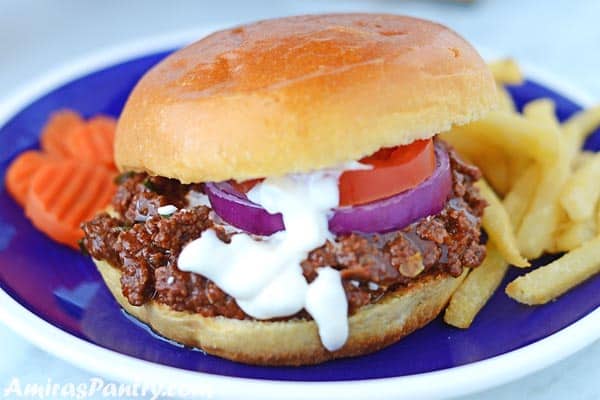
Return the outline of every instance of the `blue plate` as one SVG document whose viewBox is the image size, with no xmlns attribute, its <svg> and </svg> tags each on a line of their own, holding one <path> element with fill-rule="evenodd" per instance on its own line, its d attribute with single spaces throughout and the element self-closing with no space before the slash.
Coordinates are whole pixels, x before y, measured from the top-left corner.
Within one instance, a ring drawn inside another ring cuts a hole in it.
<svg viewBox="0 0 600 400">
<path fill-rule="evenodd" d="M 600 306 L 600 276 L 595 277 L 554 302 L 540 307 L 527 307 L 510 300 L 501 290 L 497 292 L 469 330 L 463 331 L 451 328 L 438 319 L 395 345 L 371 355 L 330 362 L 316 366 L 296 368 L 273 368 L 249 366 L 228 361 L 173 344 L 156 336 L 148 329 L 123 313 L 106 288 L 91 261 L 73 250 L 55 243 L 36 230 L 23 215 L 23 211 L 8 195 L 0 179 L 0 269 L 0 286 L 12 298 L 40 318 L 61 329 L 84 340 L 132 357 L 182 369 L 224 376 L 293 381 L 337 381 L 406 376 L 455 367 L 486 359 L 521 348 L 546 337 L 572 324 Z M 38 147 L 39 132 L 51 112 L 63 108 L 72 108 L 87 116 L 103 113 L 117 117 L 129 93 L 141 75 L 169 53 L 163 52 L 138 58 L 94 72 L 66 84 L 33 101 L 10 119 L 0 130 L 0 178 L 4 178 L 6 169 L 13 158 L 24 150 Z M 547 97 L 556 101 L 558 118 L 563 120 L 578 110 L 580 106 L 550 89 L 528 80 L 522 85 L 509 88 L 518 106 L 536 98 Z M 589 150 L 600 150 L 600 132 L 596 132 L 585 144 Z M 513 268 L 504 283 L 515 278 L 521 271 Z"/>
</svg>

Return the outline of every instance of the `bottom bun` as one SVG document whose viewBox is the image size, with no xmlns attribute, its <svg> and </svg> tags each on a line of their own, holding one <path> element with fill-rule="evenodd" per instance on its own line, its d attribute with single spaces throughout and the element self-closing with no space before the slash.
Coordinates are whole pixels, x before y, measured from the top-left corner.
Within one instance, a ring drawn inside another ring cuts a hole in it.
<svg viewBox="0 0 600 400">
<path fill-rule="evenodd" d="M 94 260 L 106 284 L 120 305 L 130 314 L 149 325 L 161 335 L 185 345 L 200 348 L 208 353 L 239 362 L 260 365 L 287 365 L 294 366 L 320 363 L 332 359 L 362 355 L 376 351 L 393 343 L 430 322 L 439 314 L 465 276 L 466 272 L 457 278 L 446 275 L 427 275 L 408 286 L 387 294 L 377 303 L 361 307 L 356 313 L 349 317 L 349 338 L 341 349 L 331 352 L 322 347 L 315 322 L 311 320 L 295 319 L 284 321 L 264 321 L 231 319 L 224 317 L 205 317 L 199 314 L 172 310 L 168 306 L 153 301 L 140 306 L 132 306 L 122 294 L 120 282 L 120 270 L 103 261 Z"/>
</svg>

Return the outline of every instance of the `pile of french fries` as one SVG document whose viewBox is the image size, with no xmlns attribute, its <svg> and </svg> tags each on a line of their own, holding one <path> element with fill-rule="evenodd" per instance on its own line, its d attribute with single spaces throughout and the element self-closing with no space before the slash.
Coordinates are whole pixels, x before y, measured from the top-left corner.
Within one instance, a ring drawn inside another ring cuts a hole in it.
<svg viewBox="0 0 600 400">
<path fill-rule="evenodd" d="M 549 99 L 538 99 L 526 104 L 521 113 L 517 112 L 511 97 L 503 85 L 522 83 L 522 76 L 518 65 L 513 60 L 502 60 L 489 65 L 498 85 L 499 107 L 481 120 L 454 128 L 449 132 L 442 134 L 442 138 L 453 145 L 462 157 L 477 165 L 485 177 L 477 183 L 481 193 L 488 203 L 481 223 L 488 235 L 487 255 L 482 265 L 472 270 L 453 296 L 443 317 L 448 324 L 461 328 L 468 328 L 478 313 L 500 285 L 509 267 L 528 268 L 531 261 L 546 253 L 565 253 L 561 257 L 512 281 L 505 289 L 507 295 L 519 302 L 530 305 L 544 304 L 556 298 L 600 271 L 600 154 L 582 151 L 582 146 L 587 136 L 600 126 L 600 106 L 579 112 L 560 124 L 555 115 L 555 103 Z"/>
</svg>

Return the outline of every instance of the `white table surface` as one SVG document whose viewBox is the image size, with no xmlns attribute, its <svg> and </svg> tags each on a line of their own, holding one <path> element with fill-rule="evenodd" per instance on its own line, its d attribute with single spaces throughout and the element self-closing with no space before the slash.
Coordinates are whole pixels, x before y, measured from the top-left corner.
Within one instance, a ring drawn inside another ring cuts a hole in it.
<svg viewBox="0 0 600 400">
<path fill-rule="evenodd" d="M 235 23 L 283 15 L 332 11 L 382 11 L 408 14 L 436 20 L 450 26 L 473 42 L 534 65 L 538 65 L 587 91 L 600 103 L 600 0 L 479 0 L 470 6 L 431 1 L 307 1 L 211 1 L 207 2 L 177 1 L 170 2 L 150 1 L 66 1 L 0 0 L 0 98 L 5 96 L 46 71 L 97 49 L 150 35 L 223 23 Z M 465 398 L 470 399 L 600 399 L 600 341 L 551 367 L 520 380 Z M 89 382 L 91 375 L 58 359 L 31 345 L 0 324 L 0 397 L 11 380 L 16 377 L 23 383 Z"/>
</svg>

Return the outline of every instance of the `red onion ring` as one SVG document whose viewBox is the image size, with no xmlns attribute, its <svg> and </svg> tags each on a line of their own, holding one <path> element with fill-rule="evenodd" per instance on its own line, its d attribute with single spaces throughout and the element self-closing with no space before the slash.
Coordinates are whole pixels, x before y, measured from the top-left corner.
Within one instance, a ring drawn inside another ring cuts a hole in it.
<svg viewBox="0 0 600 400">
<path fill-rule="evenodd" d="M 452 179 L 448 154 L 438 146 L 436 146 L 436 168 L 431 176 L 414 188 L 379 201 L 357 206 L 337 208 L 329 222 L 330 231 L 337 234 L 356 232 L 365 233 L 382 233 L 401 229 L 422 218 L 439 213 L 443 209 L 452 187 Z"/>
<path fill-rule="evenodd" d="M 222 182 L 220 183 L 207 183 L 205 186 L 205 191 L 215 213 L 228 223 L 240 229 L 253 234 L 267 236 L 285 229 L 281 213 L 275 214 L 271 214 L 259 205 L 250 201 L 244 193 L 237 191 L 229 182 Z"/>
<path fill-rule="evenodd" d="M 439 213 L 443 208 L 452 188 L 452 178 L 448 153 L 436 144 L 436 168 L 432 175 L 416 187 L 385 199 L 358 206 L 352 206 L 340 207 L 333 210 L 333 214 L 329 221 L 329 230 L 336 234 L 345 234 L 353 232 L 368 233 L 382 233 L 401 229 L 422 218 Z M 205 184 L 205 188 L 213 209 L 223 220 L 240 229 L 250 233 L 267 236 L 284 229 L 283 220 L 281 214 L 271 214 L 259 205 L 248 200 L 244 194 L 238 191 L 229 182 Z"/>
</svg>

